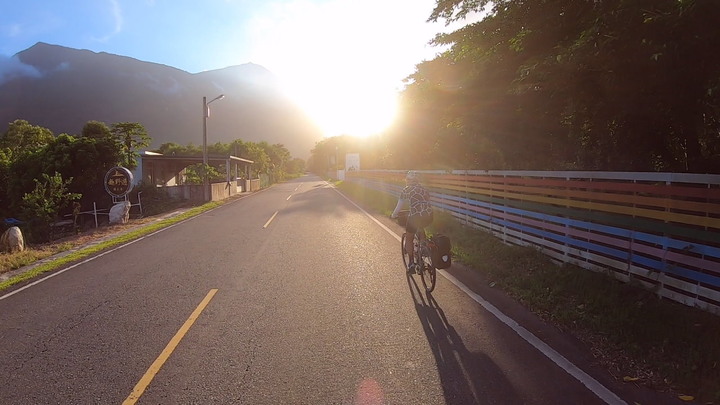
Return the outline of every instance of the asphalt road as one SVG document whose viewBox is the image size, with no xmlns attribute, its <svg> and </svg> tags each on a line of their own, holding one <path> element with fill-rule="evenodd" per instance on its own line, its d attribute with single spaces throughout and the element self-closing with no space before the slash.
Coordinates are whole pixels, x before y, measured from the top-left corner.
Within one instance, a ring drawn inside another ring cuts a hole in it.
<svg viewBox="0 0 720 405">
<path fill-rule="evenodd" d="M 425 295 L 419 276 L 406 277 L 399 252 L 400 228 L 385 218 L 372 218 L 320 178 L 308 176 L 251 195 L 104 254 L 11 295 L 0 293 L 0 370 L 4 371 L 0 391 L 0 404 L 448 404 L 535 404 L 676 403 L 675 399 L 620 382 L 593 365 L 592 358 L 584 346 L 544 324 L 458 264 L 439 277 L 434 294 Z"/>
</svg>

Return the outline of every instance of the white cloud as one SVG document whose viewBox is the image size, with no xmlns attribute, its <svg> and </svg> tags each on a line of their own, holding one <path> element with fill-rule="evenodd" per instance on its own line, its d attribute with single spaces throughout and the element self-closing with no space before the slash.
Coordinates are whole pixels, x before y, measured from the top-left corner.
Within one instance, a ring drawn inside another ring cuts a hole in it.
<svg viewBox="0 0 720 405">
<path fill-rule="evenodd" d="M 115 24 L 115 28 L 114 33 L 116 34 L 121 32 L 123 28 L 124 22 L 122 10 L 119 4 L 118 0 L 110 0 L 112 7 L 112 12 L 114 19 Z"/>
<path fill-rule="evenodd" d="M 33 77 L 37 78 L 43 76 L 35 67 L 23 63 L 16 57 L 8 57 L 0 55 L 0 85 L 4 84 L 7 81 L 20 77 Z"/>
<path fill-rule="evenodd" d="M 71 69 L 70 63 L 68 62 L 61 62 L 58 66 L 53 69 L 53 71 L 67 71 Z"/>
<path fill-rule="evenodd" d="M 122 32 L 124 24 L 124 19 L 122 9 L 118 1 L 119 0 L 109 0 L 110 6 L 110 12 L 112 16 L 113 24 L 113 31 L 109 34 L 102 37 L 93 37 L 92 39 L 98 42 L 105 43 L 114 36 Z"/>
</svg>

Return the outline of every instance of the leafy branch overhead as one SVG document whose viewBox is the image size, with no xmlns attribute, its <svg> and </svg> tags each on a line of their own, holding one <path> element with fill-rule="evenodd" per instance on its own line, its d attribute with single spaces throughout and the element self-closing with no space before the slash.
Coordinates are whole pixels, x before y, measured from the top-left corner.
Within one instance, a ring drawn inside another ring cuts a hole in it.
<svg viewBox="0 0 720 405">
<path fill-rule="evenodd" d="M 402 94 L 400 120 L 390 132 L 390 154 L 397 157 L 390 165 L 411 168 L 430 161 L 432 166 L 466 169 L 658 171 L 720 173 L 720 55 L 716 50 L 720 45 L 720 3 L 713 0 L 605 0 L 601 1 L 553 0 L 438 0 L 429 20 L 451 23 L 472 16 L 482 16 L 481 20 L 435 38 L 433 43 L 447 48 L 435 58 L 418 64 Z"/>
</svg>

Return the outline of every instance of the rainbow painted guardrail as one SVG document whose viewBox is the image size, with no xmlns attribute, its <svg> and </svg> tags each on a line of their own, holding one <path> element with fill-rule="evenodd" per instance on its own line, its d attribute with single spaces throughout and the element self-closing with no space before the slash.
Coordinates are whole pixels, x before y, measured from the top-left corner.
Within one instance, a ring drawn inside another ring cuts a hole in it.
<svg viewBox="0 0 720 405">
<path fill-rule="evenodd" d="M 638 283 L 664 297 L 720 315 L 720 175 L 679 174 L 675 173 L 476 171 L 420 171 L 423 182 L 431 192 L 433 204 L 468 225 L 487 230 L 507 243 L 536 247 L 557 262 L 573 264 L 587 269 L 608 273 L 619 280 Z M 397 196 L 404 185 L 404 171 L 363 171 L 347 173 L 346 180 Z"/>
</svg>

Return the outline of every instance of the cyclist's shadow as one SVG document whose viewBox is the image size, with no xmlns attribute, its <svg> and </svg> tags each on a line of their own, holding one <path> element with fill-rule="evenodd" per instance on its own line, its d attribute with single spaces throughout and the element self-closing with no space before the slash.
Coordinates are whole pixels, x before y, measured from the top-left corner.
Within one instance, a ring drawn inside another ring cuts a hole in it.
<svg viewBox="0 0 720 405">
<path fill-rule="evenodd" d="M 431 294 L 426 293 L 422 283 L 418 283 L 414 277 L 408 275 L 407 280 L 414 302 L 417 313 L 436 361 L 447 404 L 475 404 L 498 403 L 498 398 L 489 393 L 503 392 L 502 403 L 523 403 L 522 399 L 512 395 L 515 390 L 505 377 L 503 373 L 491 359 L 483 353 L 473 353 L 466 348 L 460 336 L 446 318 L 445 313 Z"/>
</svg>

